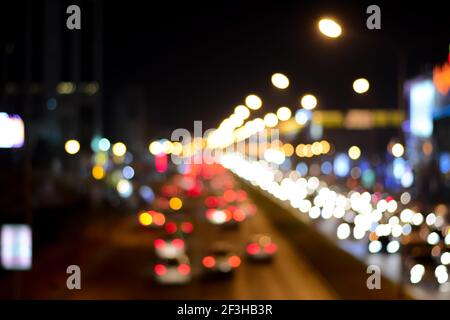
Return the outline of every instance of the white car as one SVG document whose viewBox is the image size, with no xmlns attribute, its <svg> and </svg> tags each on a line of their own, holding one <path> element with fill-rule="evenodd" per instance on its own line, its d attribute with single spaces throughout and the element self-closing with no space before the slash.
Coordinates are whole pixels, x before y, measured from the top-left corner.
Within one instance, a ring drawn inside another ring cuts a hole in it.
<svg viewBox="0 0 450 320">
<path fill-rule="evenodd" d="M 277 245 L 275 244 L 270 236 L 263 234 L 257 234 L 253 235 L 247 244 L 246 249 L 247 257 L 252 260 L 267 261 L 273 258 L 277 250 Z"/>
<path fill-rule="evenodd" d="M 153 269 L 154 273 L 155 281 L 160 284 L 165 285 L 179 285 L 186 284 L 190 282 L 192 277 L 191 274 L 191 269 L 189 259 L 186 255 L 182 255 L 175 258 L 167 259 L 159 259 L 155 264 Z"/>
<path fill-rule="evenodd" d="M 209 250 L 207 255 L 203 257 L 202 261 L 203 269 L 203 274 L 207 276 L 216 275 L 232 275 L 237 267 L 238 268 L 241 263 L 241 259 L 234 251 L 231 245 L 225 243 L 219 242 L 213 244 Z"/>
<path fill-rule="evenodd" d="M 166 238 L 159 238 L 154 240 L 154 246 L 155 254 L 157 258 L 166 259 L 173 259 L 179 256 L 184 255 L 186 251 L 185 246 L 185 242 L 182 238 L 178 237 L 168 237 Z"/>
</svg>

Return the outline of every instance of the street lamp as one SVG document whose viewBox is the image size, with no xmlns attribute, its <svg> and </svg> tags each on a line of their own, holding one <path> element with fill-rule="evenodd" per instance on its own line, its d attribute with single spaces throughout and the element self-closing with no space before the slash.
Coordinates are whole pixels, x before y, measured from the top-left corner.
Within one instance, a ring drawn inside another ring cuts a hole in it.
<svg viewBox="0 0 450 320">
<path fill-rule="evenodd" d="M 319 21 L 318 26 L 321 33 L 330 38 L 336 38 L 340 36 L 342 32 L 342 28 L 341 27 L 338 23 L 333 20 L 328 18 L 324 18 Z"/>
<path fill-rule="evenodd" d="M 125 144 L 121 142 L 118 142 L 113 145 L 112 150 L 113 154 L 118 157 L 124 156 L 127 150 L 126 146 Z"/>
<path fill-rule="evenodd" d="M 253 110 L 257 110 L 261 108 L 262 104 L 262 100 L 256 95 L 252 94 L 248 96 L 247 96 L 245 100 L 247 107 Z"/>
<path fill-rule="evenodd" d="M 65 150 L 68 154 L 73 155 L 77 153 L 80 149 L 80 143 L 76 140 L 72 139 L 67 141 L 66 142 L 64 146 Z"/>
<path fill-rule="evenodd" d="M 277 88 L 282 89 L 286 89 L 289 85 L 289 79 L 284 74 L 278 73 L 276 73 L 272 75 L 271 80 L 272 84 Z"/>
<path fill-rule="evenodd" d="M 291 110 L 287 107 L 283 106 L 278 109 L 276 113 L 277 116 L 280 121 L 286 121 L 290 119 L 292 115 L 292 114 Z"/>
<path fill-rule="evenodd" d="M 304 95 L 301 100 L 301 105 L 304 109 L 309 110 L 311 110 L 315 108 L 317 104 L 317 100 L 314 95 L 308 94 L 306 95 Z"/>
<path fill-rule="evenodd" d="M 370 86 L 369 82 L 367 79 L 363 78 L 359 78 L 353 82 L 353 88 L 356 93 L 361 94 L 362 94 L 368 91 Z"/>
<path fill-rule="evenodd" d="M 357 146 L 353 146 L 349 148 L 348 153 L 349 157 L 353 160 L 355 160 L 359 159 L 361 155 L 361 151 L 359 147 Z"/>
</svg>

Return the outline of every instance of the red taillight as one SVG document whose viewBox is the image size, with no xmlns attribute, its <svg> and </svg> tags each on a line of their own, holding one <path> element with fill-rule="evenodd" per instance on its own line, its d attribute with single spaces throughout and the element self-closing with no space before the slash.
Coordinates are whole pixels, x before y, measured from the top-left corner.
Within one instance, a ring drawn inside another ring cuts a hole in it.
<svg viewBox="0 0 450 320">
<path fill-rule="evenodd" d="M 225 191 L 223 197 L 226 202 L 233 202 L 235 201 L 237 196 L 235 191 L 231 189 Z"/>
<path fill-rule="evenodd" d="M 183 275 L 186 275 L 190 273 L 190 266 L 187 264 L 180 264 L 178 267 L 178 272 Z"/>
<path fill-rule="evenodd" d="M 183 232 L 184 233 L 188 234 L 192 233 L 193 229 L 193 224 L 190 222 L 183 222 L 181 226 L 181 228 Z"/>
<path fill-rule="evenodd" d="M 237 193 L 237 201 L 242 202 L 246 200 L 247 200 L 247 195 L 246 191 L 242 190 L 238 190 Z"/>
<path fill-rule="evenodd" d="M 170 222 L 166 224 L 165 228 L 167 233 L 172 234 L 176 232 L 177 231 L 177 227 L 175 223 L 174 222 Z"/>
<path fill-rule="evenodd" d="M 242 210 L 238 209 L 233 212 L 233 219 L 237 222 L 242 222 L 245 218 L 245 214 Z"/>
<path fill-rule="evenodd" d="M 214 267 L 216 262 L 215 261 L 214 257 L 210 256 L 205 256 L 207 257 L 204 257 L 202 261 L 203 265 L 207 268 L 211 268 Z"/>
<path fill-rule="evenodd" d="M 241 259 L 237 256 L 231 256 L 228 260 L 229 265 L 234 268 L 237 268 L 241 263 Z"/>
<path fill-rule="evenodd" d="M 208 196 L 205 200 L 204 202 L 207 207 L 209 208 L 213 208 L 218 206 L 219 205 L 219 201 L 216 197 L 212 196 Z"/>
<path fill-rule="evenodd" d="M 259 253 L 260 249 L 259 245 L 255 243 L 252 243 L 247 245 L 247 252 L 252 255 Z"/>
<path fill-rule="evenodd" d="M 165 274 L 167 270 L 166 266 L 162 264 L 156 264 L 154 267 L 154 271 L 156 275 L 161 276 Z"/>
<path fill-rule="evenodd" d="M 208 209 L 205 214 L 207 218 L 207 219 L 212 220 L 213 217 L 216 210 L 214 209 Z"/>
<path fill-rule="evenodd" d="M 178 249 L 182 249 L 184 246 L 184 241 L 181 239 L 175 239 L 173 240 L 172 241 L 172 245 L 176 248 Z"/>
<path fill-rule="evenodd" d="M 272 243 L 267 244 L 264 248 L 265 252 L 269 254 L 272 254 L 276 252 L 277 251 L 277 247 L 276 244 Z"/>
<path fill-rule="evenodd" d="M 231 211 L 227 210 L 225 210 L 226 222 L 230 221 L 233 217 L 233 215 Z"/>
<path fill-rule="evenodd" d="M 154 247 L 157 249 L 159 249 L 165 246 L 165 244 L 166 244 L 164 240 L 160 239 L 156 239 L 155 241 L 154 239 Z"/>
<path fill-rule="evenodd" d="M 157 212 L 153 215 L 153 223 L 158 226 L 160 226 L 164 225 L 165 221 L 165 217 L 164 214 Z"/>
</svg>

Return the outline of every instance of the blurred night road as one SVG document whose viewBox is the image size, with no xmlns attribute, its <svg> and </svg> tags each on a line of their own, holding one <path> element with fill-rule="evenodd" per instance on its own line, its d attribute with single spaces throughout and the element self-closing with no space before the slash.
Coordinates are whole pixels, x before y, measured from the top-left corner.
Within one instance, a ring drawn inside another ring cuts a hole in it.
<svg viewBox="0 0 450 320">
<path fill-rule="evenodd" d="M 203 213 L 199 204 L 187 210 L 194 216 L 196 228 L 188 240 L 188 250 L 193 266 L 194 280 L 188 285 L 169 287 L 160 286 L 152 280 L 151 243 L 157 233 L 143 231 L 137 223 L 135 215 L 103 221 L 89 227 L 84 237 L 87 242 L 63 247 L 69 251 L 63 252 L 47 251 L 41 263 L 37 264 L 32 273 L 27 275 L 21 298 L 26 299 L 334 299 L 336 295 L 319 274 L 315 272 L 308 262 L 270 223 L 261 210 L 253 217 L 235 229 L 224 230 L 208 224 L 202 219 Z M 277 255 L 272 263 L 257 262 L 253 263 L 245 260 L 233 279 L 218 279 L 214 281 L 203 281 L 199 276 L 201 256 L 202 252 L 211 241 L 223 240 L 232 243 L 243 253 L 244 246 L 251 234 L 262 232 L 270 234 L 280 246 Z M 78 264 L 82 271 L 82 290 L 69 291 L 66 287 L 66 279 L 65 268 L 70 264 Z M 62 254 L 75 259 L 65 259 L 58 265 L 54 259 Z"/>
<path fill-rule="evenodd" d="M 450 32 L 448 11 L 440 1 L 422 3 L 390 1 L 382 5 L 341 1 L 215 1 L 207 4 L 137 1 L 128 3 L 100 0 L 5 0 L 0 16 L 0 299 L 441 299 L 450 300 Z"/>
</svg>

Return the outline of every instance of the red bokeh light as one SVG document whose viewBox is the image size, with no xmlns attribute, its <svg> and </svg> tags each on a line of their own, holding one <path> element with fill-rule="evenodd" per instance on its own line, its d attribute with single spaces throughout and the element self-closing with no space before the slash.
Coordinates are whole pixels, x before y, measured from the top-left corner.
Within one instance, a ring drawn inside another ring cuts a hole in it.
<svg viewBox="0 0 450 320">
<path fill-rule="evenodd" d="M 234 268 L 237 268 L 241 263 L 241 259 L 237 256 L 231 256 L 228 260 L 229 265 Z"/>
<path fill-rule="evenodd" d="M 214 267 L 216 262 L 215 261 L 214 257 L 210 256 L 205 256 L 207 257 L 204 257 L 202 261 L 203 265 L 207 268 L 211 268 Z"/>
<path fill-rule="evenodd" d="M 178 272 L 183 275 L 186 275 L 190 273 L 190 266 L 187 264 L 180 264 L 178 267 Z"/>
<path fill-rule="evenodd" d="M 165 227 L 167 233 L 172 234 L 176 232 L 177 231 L 177 227 L 175 223 L 173 222 L 168 222 Z"/>
<path fill-rule="evenodd" d="M 252 255 L 256 254 L 260 252 L 260 248 L 258 244 L 254 243 L 252 243 L 247 245 L 247 252 L 251 255 Z"/>
<path fill-rule="evenodd" d="M 192 223 L 190 222 L 183 222 L 181 226 L 182 232 L 188 234 L 192 233 L 194 228 Z"/>
<path fill-rule="evenodd" d="M 162 264 L 156 264 L 154 267 L 154 272 L 159 276 L 161 276 L 165 274 L 167 270 L 166 266 L 165 266 Z"/>
</svg>

